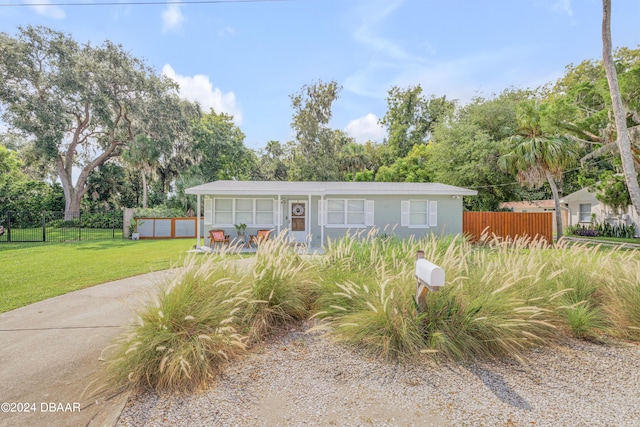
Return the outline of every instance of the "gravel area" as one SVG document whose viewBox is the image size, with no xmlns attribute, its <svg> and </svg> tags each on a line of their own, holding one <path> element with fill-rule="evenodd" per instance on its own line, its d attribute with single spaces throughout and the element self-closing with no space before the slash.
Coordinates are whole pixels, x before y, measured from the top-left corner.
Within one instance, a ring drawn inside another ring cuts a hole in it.
<svg viewBox="0 0 640 427">
<path fill-rule="evenodd" d="M 508 360 L 487 362 L 408 365 L 389 363 L 365 356 L 350 348 L 332 343 L 330 339 L 317 333 L 304 333 L 305 325 L 256 348 L 243 360 L 232 363 L 207 391 L 188 395 L 165 394 L 143 391 L 133 393 L 118 422 L 118 426 L 451 426 L 640 426 L 640 345 L 605 346 L 571 340 L 559 347 L 537 349 L 531 352 L 527 366 Z"/>
</svg>

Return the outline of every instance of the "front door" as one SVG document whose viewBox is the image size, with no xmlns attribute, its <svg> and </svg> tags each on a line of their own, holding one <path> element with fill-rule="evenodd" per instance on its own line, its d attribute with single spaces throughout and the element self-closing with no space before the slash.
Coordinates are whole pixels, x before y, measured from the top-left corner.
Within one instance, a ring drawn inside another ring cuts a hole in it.
<svg viewBox="0 0 640 427">
<path fill-rule="evenodd" d="M 305 242 L 307 237 L 306 223 L 307 213 L 307 202 L 303 201 L 290 201 L 289 206 L 289 218 L 290 216 L 289 228 L 291 232 L 292 238 L 295 242 Z"/>
</svg>

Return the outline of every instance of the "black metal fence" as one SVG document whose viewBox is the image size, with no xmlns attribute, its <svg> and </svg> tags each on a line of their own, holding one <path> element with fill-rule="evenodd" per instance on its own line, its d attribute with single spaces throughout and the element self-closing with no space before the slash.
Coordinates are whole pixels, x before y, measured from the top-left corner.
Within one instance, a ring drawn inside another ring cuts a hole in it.
<svg viewBox="0 0 640 427">
<path fill-rule="evenodd" d="M 83 212 L 22 212 L 10 211 L 0 214 L 0 243 L 9 242 L 53 242 L 76 241 L 112 239 L 123 239 L 123 211 Z"/>
</svg>

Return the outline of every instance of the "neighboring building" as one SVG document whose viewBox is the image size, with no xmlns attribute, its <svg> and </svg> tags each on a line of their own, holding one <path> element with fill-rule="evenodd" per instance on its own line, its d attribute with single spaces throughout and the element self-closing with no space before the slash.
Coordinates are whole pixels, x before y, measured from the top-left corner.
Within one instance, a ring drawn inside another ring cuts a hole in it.
<svg viewBox="0 0 640 427">
<path fill-rule="evenodd" d="M 640 236 L 640 219 L 634 211 L 633 206 L 629 206 L 624 214 L 619 216 L 610 209 L 599 202 L 596 198 L 594 193 L 590 192 L 588 188 L 584 188 L 562 198 L 559 202 L 568 208 L 569 216 L 569 225 L 588 224 L 592 221 L 592 217 L 596 222 L 608 222 L 612 224 L 622 222 L 627 225 L 634 223 L 637 237 Z"/>
<path fill-rule="evenodd" d="M 507 209 L 513 212 L 520 212 L 524 213 L 531 212 L 551 212 L 555 214 L 555 206 L 553 198 L 548 200 L 521 201 L 515 202 L 504 202 L 500 204 L 500 209 Z M 568 211 L 563 210 L 562 215 L 563 228 L 568 225 Z M 554 233 L 558 232 L 557 231 L 555 215 L 552 224 Z"/>
<path fill-rule="evenodd" d="M 260 229 L 272 229 L 279 233 L 283 229 L 288 229 L 293 240 L 315 246 L 323 246 L 329 237 L 337 238 L 349 231 L 369 230 L 374 227 L 401 237 L 415 236 L 419 237 L 428 233 L 441 234 L 462 234 L 462 196 L 476 196 L 476 191 L 438 183 L 325 182 L 251 181 L 216 181 L 187 189 L 185 193 L 197 195 L 198 212 L 204 203 L 204 229 L 222 229 L 231 234 L 235 229 L 234 224 L 247 224 L 247 233 L 253 234 Z"/>
</svg>

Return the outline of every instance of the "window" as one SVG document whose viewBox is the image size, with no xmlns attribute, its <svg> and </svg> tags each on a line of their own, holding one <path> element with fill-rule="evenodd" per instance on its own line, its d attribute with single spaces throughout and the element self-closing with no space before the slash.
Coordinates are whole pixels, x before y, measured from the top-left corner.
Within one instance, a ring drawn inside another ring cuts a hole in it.
<svg viewBox="0 0 640 427">
<path fill-rule="evenodd" d="M 262 224 L 271 225 L 274 221 L 273 222 L 274 214 L 274 204 L 272 199 L 256 199 L 256 217 L 255 224 Z"/>
<path fill-rule="evenodd" d="M 248 226 L 270 226 L 274 225 L 274 199 L 214 199 L 213 204 L 213 224 L 220 225 L 245 224 Z"/>
<path fill-rule="evenodd" d="M 401 226 L 413 228 L 420 228 L 437 227 L 437 206 L 438 202 L 433 200 L 408 200 L 401 202 Z"/>
<path fill-rule="evenodd" d="M 410 217 L 409 226 L 428 226 L 428 203 L 425 199 L 425 201 L 410 200 Z"/>
<path fill-rule="evenodd" d="M 337 227 L 365 227 L 367 215 L 365 200 L 359 199 L 330 199 L 326 201 L 327 210 L 326 225 L 330 227 L 332 226 Z"/>
<path fill-rule="evenodd" d="M 579 207 L 579 222 L 590 222 L 591 220 L 591 204 L 580 204 Z"/>
<path fill-rule="evenodd" d="M 233 224 L 233 199 L 214 199 L 213 214 L 213 224 Z"/>
<path fill-rule="evenodd" d="M 254 223 L 254 199 L 235 199 L 235 219 L 234 224 L 245 224 L 249 225 Z"/>
</svg>

